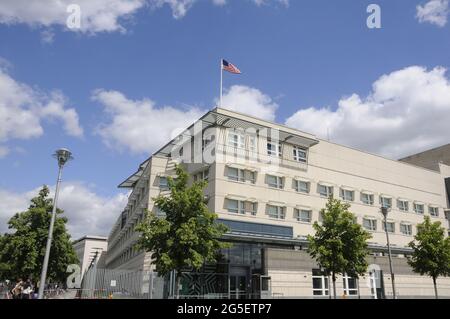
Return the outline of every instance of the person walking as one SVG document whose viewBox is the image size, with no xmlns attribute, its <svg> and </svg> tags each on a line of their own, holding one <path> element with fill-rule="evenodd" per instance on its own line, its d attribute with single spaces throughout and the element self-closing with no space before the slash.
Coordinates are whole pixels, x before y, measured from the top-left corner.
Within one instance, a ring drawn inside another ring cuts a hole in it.
<svg viewBox="0 0 450 319">
<path fill-rule="evenodd" d="M 11 292 L 13 299 L 21 299 L 23 288 L 23 284 L 24 284 L 21 278 L 20 278 L 14 287 L 11 291 Z"/>
<path fill-rule="evenodd" d="M 22 299 L 31 299 L 31 298 L 33 291 L 33 287 L 30 279 L 27 279 L 25 283 L 23 284 Z"/>
</svg>

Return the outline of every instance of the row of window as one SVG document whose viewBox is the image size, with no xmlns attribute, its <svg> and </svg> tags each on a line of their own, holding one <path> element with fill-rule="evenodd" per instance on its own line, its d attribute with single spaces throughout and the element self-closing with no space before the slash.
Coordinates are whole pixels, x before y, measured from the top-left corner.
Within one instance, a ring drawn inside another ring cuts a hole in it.
<svg viewBox="0 0 450 319">
<path fill-rule="evenodd" d="M 242 215 L 249 214 L 253 216 L 257 215 L 257 203 L 244 200 L 226 198 L 226 208 L 228 212 Z M 270 218 L 283 220 L 286 219 L 286 215 L 287 207 L 281 206 L 266 204 L 266 213 Z M 308 223 L 312 223 L 312 215 L 313 213 L 311 209 L 294 208 L 293 218 L 299 222 Z M 361 225 L 368 231 L 378 231 L 378 221 L 376 218 L 364 217 Z M 412 224 L 405 222 L 401 222 L 399 230 L 401 234 L 412 236 Z M 388 229 L 386 230 L 391 233 L 396 233 L 396 226 L 395 222 L 389 221 L 386 224 L 382 221 L 382 230 Z"/>
<path fill-rule="evenodd" d="M 313 296 L 329 296 L 329 285 L 330 285 L 328 276 L 327 276 L 319 269 L 312 269 L 312 276 Z M 348 296 L 354 296 L 358 295 L 358 286 L 356 278 L 350 277 L 346 274 L 344 274 L 343 279 L 343 293 Z"/>
<path fill-rule="evenodd" d="M 256 181 L 256 172 L 232 167 L 227 167 L 227 178 L 232 181 L 245 182 L 249 181 L 254 184 Z M 266 182 L 269 188 L 284 189 L 285 187 L 285 177 L 268 174 L 266 176 Z M 294 180 L 294 187 L 297 192 L 306 194 L 310 194 L 311 190 L 311 182 L 304 180 Z M 318 183 L 317 188 L 317 193 L 322 197 L 327 198 L 334 195 L 334 187 L 332 186 Z M 355 191 L 347 188 L 339 188 L 340 198 L 346 201 L 352 202 L 356 201 L 355 195 Z M 360 199 L 363 204 L 374 206 L 375 202 L 375 194 L 368 192 L 360 192 Z M 379 198 L 379 202 L 382 207 L 391 208 L 393 207 L 393 198 L 391 197 L 380 195 Z M 410 212 L 410 204 L 408 200 L 398 199 L 397 202 L 397 208 L 401 211 L 406 212 Z M 412 208 L 414 213 L 421 214 L 425 214 L 425 204 L 417 202 L 413 202 Z M 431 216 L 438 217 L 439 215 L 439 207 L 430 205 L 428 207 L 428 211 Z"/>
<path fill-rule="evenodd" d="M 245 135 L 239 132 L 233 131 L 229 131 L 227 138 L 227 143 L 228 147 L 235 149 L 245 149 L 253 153 L 257 153 L 257 137 L 254 135 Z M 277 157 L 282 157 L 282 145 L 277 141 L 272 140 L 268 138 L 266 150 L 268 156 Z M 298 162 L 305 163 L 307 162 L 308 153 L 307 149 L 297 146 L 293 146 L 292 156 L 293 160 Z"/>
<path fill-rule="evenodd" d="M 366 230 L 371 231 L 377 231 L 378 227 L 378 222 L 379 221 L 374 218 L 363 218 L 363 226 Z M 401 222 L 400 225 L 400 232 L 401 234 L 411 236 L 412 234 L 412 225 L 409 223 L 405 222 Z M 387 232 L 391 233 L 395 233 L 396 231 L 396 226 L 395 222 L 389 221 L 385 222 L 383 221 L 381 222 L 383 231 L 387 230 Z"/>
</svg>

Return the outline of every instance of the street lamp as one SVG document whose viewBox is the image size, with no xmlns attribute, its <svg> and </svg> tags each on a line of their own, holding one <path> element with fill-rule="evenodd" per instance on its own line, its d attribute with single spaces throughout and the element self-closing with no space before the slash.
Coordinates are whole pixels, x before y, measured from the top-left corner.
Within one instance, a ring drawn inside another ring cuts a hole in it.
<svg viewBox="0 0 450 319">
<path fill-rule="evenodd" d="M 57 150 L 53 156 L 57 159 L 59 167 L 54 199 L 51 219 L 46 247 L 45 255 L 41 275 L 39 289 L 38 299 L 43 299 L 47 271 L 48 265 L 53 234 L 53 229 L 56 216 L 56 211 L 59 188 L 61 180 L 62 170 L 67 161 L 73 159 L 69 150 L 64 148 Z"/>
<path fill-rule="evenodd" d="M 384 219 L 384 226 L 386 234 L 388 251 L 389 262 L 391 277 L 392 286 L 393 294 L 393 299 L 396 299 L 396 294 L 395 283 L 393 267 L 392 263 L 391 250 L 390 245 L 389 236 L 387 228 L 387 222 L 388 208 L 386 207 L 382 207 L 381 210 L 382 215 L 383 213 Z"/>
</svg>

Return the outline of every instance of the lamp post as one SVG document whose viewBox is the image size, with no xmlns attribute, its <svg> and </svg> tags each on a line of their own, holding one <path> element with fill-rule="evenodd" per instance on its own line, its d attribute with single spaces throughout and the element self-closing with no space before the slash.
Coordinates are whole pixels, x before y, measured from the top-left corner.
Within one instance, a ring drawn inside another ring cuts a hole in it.
<svg viewBox="0 0 450 319">
<path fill-rule="evenodd" d="M 50 223 L 48 236 L 44 260 L 41 275 L 39 289 L 38 299 L 43 299 L 46 278 L 49 259 L 51 246 L 53 235 L 53 229 L 56 216 L 57 203 L 59 191 L 60 181 L 61 183 L 62 170 L 66 162 L 72 159 L 71 153 L 68 149 L 62 148 L 57 150 L 53 156 L 57 159 L 59 168 L 53 204 L 52 214 Z"/>
<path fill-rule="evenodd" d="M 391 280 L 393 293 L 393 299 L 396 299 L 396 295 L 395 282 L 393 267 L 392 263 L 391 250 L 390 245 L 389 236 L 387 228 L 387 219 L 388 209 L 387 207 L 383 207 L 382 206 L 381 211 L 384 217 L 384 226 L 386 234 L 388 251 L 389 263 L 391 276 Z"/>
</svg>

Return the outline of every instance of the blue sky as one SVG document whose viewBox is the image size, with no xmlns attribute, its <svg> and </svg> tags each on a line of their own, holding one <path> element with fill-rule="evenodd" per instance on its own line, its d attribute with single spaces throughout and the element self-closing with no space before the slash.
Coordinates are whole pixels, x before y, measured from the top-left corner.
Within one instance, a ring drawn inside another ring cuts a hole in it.
<svg viewBox="0 0 450 319">
<path fill-rule="evenodd" d="M 385 107 L 383 113 L 403 119 L 411 112 L 426 112 L 427 100 L 419 96 L 413 101 L 409 93 L 424 90 L 437 111 L 436 118 L 449 120 L 450 102 L 432 100 L 433 92 L 449 94 L 448 74 L 445 69 L 450 65 L 450 26 L 444 22 L 448 16 L 448 2 L 444 0 L 410 0 L 368 1 L 340 0 L 290 1 L 288 6 L 279 1 L 273 0 L 261 5 L 252 0 L 244 1 L 228 0 L 226 4 L 218 5 L 206 0 L 193 2 L 183 16 L 174 17 L 174 12 L 168 4 L 152 0 L 139 7 L 146 0 L 132 0 L 138 8 L 124 17 L 116 12 L 121 29 L 102 31 L 102 26 L 73 32 L 64 27 L 64 12 L 46 16 L 54 1 L 46 0 L 49 8 L 37 10 L 32 18 L 22 12 L 33 9 L 16 10 L 15 4 L 27 6 L 27 2 L 10 0 L 0 6 L 0 60 L 3 67 L 3 76 L 44 97 L 41 107 L 52 100 L 51 94 L 57 92 L 64 96 L 63 110 L 74 109 L 82 134 L 65 130 L 67 118 L 59 115 L 43 116 L 38 120 L 43 132 L 24 138 L 0 131 L 0 147 L 6 150 L 0 159 L 0 195 L 15 199 L 2 209 L 0 223 L 5 223 L 6 216 L 23 206 L 33 190 L 43 184 L 54 185 L 57 167 L 50 155 L 57 147 L 68 147 L 73 151 L 75 159 L 64 172 L 65 183 L 81 188 L 96 200 L 94 206 L 114 200 L 120 206 L 124 200 L 116 186 L 155 150 L 158 141 L 150 141 L 134 147 L 127 145 L 127 140 L 118 140 L 111 126 L 116 116 L 124 116 L 145 99 L 151 101 L 141 107 L 153 110 L 145 123 L 152 127 L 152 116 L 166 106 L 193 117 L 213 107 L 219 91 L 219 58 L 224 57 L 244 71 L 242 76 L 225 75 L 229 103 L 246 111 L 240 104 L 251 99 L 249 113 L 259 108 L 268 111 L 268 119 L 311 131 L 319 117 L 339 124 L 329 123 L 334 141 L 392 157 L 400 156 L 445 142 L 445 126 L 437 126 L 431 131 L 410 130 L 416 119 L 401 121 L 385 130 L 397 136 L 396 145 L 383 145 L 383 130 L 378 127 L 358 127 L 352 117 L 339 108 L 340 104 L 369 109 L 363 116 L 382 120 L 377 104 Z M 381 7 L 382 29 L 368 29 L 366 6 L 375 2 Z M 358 134 L 359 130 L 368 135 L 367 142 L 354 141 L 350 136 Z M 117 111 L 119 93 L 128 105 L 126 111 Z M 422 22 L 417 16 L 419 4 L 426 10 Z M 73 229 L 74 236 L 82 235 L 83 223 Z M 0 87 L 0 107 L 12 109 L 2 98 Z M 88 230 L 102 232 L 109 227 L 99 226 Z M 437 10 L 426 6 L 430 2 L 441 5 Z M 0 126 L 11 119 L 0 115 Z M 25 103 L 15 106 L 21 109 L 33 108 Z M 401 106 L 388 104 L 393 100 L 402 101 Z M 121 207 L 113 207 L 110 216 L 114 216 Z M 164 131 L 164 123 L 158 123 L 155 128 Z M 165 118 L 162 111 L 157 114 L 159 122 Z M 326 131 L 323 127 L 316 134 L 323 137 Z M 112 3 L 126 0 L 99 0 Z M 89 210 L 89 202 L 82 209 Z"/>
</svg>

